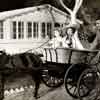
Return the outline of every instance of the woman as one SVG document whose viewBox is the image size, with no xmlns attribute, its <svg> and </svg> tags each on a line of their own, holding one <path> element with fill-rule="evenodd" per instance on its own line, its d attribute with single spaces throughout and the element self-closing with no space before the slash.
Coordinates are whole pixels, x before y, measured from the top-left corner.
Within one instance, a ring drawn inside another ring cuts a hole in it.
<svg viewBox="0 0 100 100">
<path fill-rule="evenodd" d="M 78 37 L 78 33 L 76 29 L 77 28 L 72 27 L 68 27 L 70 28 L 67 28 L 66 36 L 64 37 L 63 38 L 63 47 L 72 48 L 80 49 L 84 49 L 84 48 L 81 43 Z"/>
</svg>

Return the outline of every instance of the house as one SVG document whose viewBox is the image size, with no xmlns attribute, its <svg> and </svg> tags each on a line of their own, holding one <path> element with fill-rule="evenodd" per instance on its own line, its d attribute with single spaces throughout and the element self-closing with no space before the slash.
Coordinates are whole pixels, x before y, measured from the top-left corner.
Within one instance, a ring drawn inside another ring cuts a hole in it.
<svg viewBox="0 0 100 100">
<path fill-rule="evenodd" d="M 0 48 L 1 50 L 5 50 L 8 53 L 13 54 L 17 53 L 24 52 L 30 49 L 39 47 L 40 46 L 47 41 L 48 38 L 47 37 L 51 38 L 54 30 L 56 27 L 60 27 L 64 25 L 65 23 L 69 23 L 69 16 L 65 13 L 58 9 L 50 5 L 46 4 L 44 5 L 38 6 L 25 8 L 21 9 L 14 10 L 10 11 L 1 12 L 0 15 Z"/>
</svg>

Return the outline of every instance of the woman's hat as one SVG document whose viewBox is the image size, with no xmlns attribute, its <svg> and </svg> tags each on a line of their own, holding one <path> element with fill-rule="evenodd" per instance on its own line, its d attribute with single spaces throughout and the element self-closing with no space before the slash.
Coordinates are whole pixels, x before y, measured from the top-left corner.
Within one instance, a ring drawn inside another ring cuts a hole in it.
<svg viewBox="0 0 100 100">
<path fill-rule="evenodd" d="M 68 24 L 70 25 L 66 26 L 66 28 L 70 28 L 79 29 L 80 28 L 80 24 Z"/>
<path fill-rule="evenodd" d="M 69 24 L 64 26 L 61 28 L 60 29 L 60 30 L 64 29 L 73 28 L 77 30 L 80 28 L 80 24 L 76 23 L 75 24 L 69 23 Z"/>
</svg>

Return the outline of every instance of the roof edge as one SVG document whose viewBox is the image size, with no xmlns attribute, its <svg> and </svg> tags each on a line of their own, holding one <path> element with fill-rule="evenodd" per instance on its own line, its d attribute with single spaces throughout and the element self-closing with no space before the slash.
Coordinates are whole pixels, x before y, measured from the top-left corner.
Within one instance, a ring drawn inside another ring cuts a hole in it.
<svg viewBox="0 0 100 100">
<path fill-rule="evenodd" d="M 38 10 L 42 8 L 43 8 L 43 9 L 47 7 L 52 8 L 59 13 L 62 14 L 67 17 L 70 17 L 67 13 L 61 10 L 60 9 L 53 6 L 49 4 L 44 4 L 42 5 L 30 7 L 27 7 L 19 9 L 12 10 L 8 11 L 5 11 L 0 13 L 0 20 L 4 20 L 11 17 L 21 15 L 19 14 L 24 14 L 30 12 L 32 12 L 34 10 Z M 77 21 L 78 23 L 82 23 L 78 18 Z M 14 14 L 14 12 L 15 12 L 15 13 Z"/>
</svg>

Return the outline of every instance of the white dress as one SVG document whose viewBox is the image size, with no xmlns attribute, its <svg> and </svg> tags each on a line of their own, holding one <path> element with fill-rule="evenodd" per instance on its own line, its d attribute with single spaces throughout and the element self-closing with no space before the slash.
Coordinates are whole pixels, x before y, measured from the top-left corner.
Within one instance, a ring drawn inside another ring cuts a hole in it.
<svg viewBox="0 0 100 100">
<path fill-rule="evenodd" d="M 85 49 L 80 41 L 78 37 L 77 30 L 72 37 L 72 48 L 81 49 L 79 50 L 84 50 Z M 69 45 L 68 45 L 70 41 L 65 39 L 68 37 L 64 37 L 63 40 L 63 47 L 69 48 Z"/>
<path fill-rule="evenodd" d="M 50 43 L 52 48 L 55 48 L 59 47 L 57 48 L 62 47 L 62 39 L 59 35 L 59 37 L 54 38 L 50 40 L 49 45 Z"/>
</svg>

